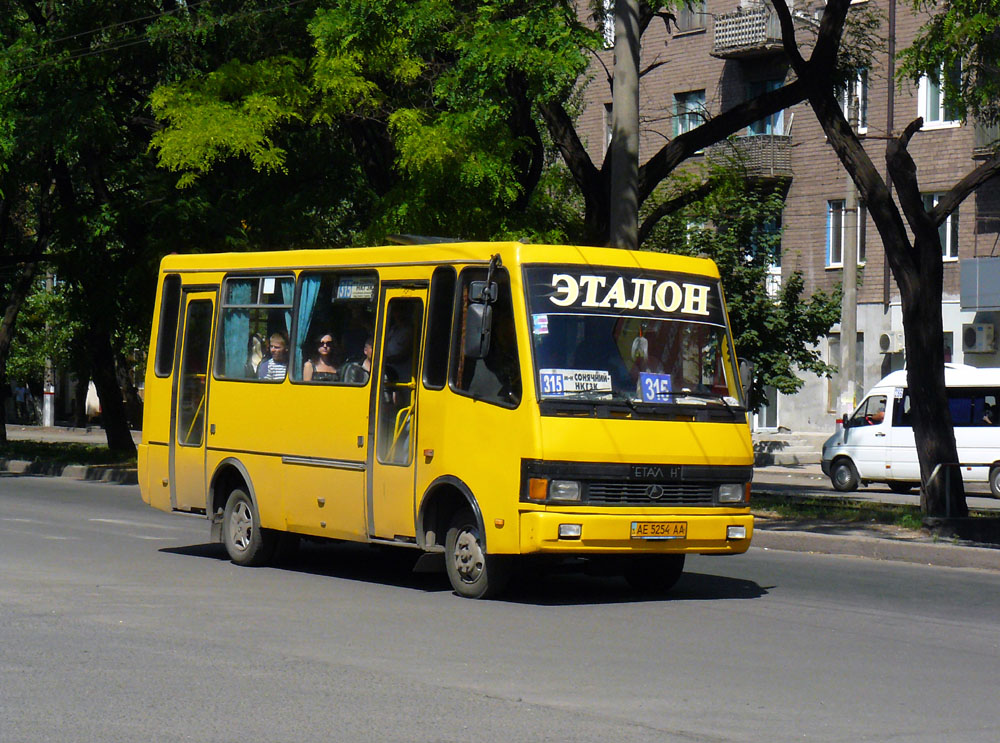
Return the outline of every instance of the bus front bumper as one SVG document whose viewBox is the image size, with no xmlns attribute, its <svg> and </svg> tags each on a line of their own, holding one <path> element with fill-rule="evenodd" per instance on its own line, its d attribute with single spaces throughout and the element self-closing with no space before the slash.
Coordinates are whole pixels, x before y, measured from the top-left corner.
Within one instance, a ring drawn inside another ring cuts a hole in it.
<svg viewBox="0 0 1000 743">
<path fill-rule="evenodd" d="M 521 554 L 540 553 L 581 554 L 592 553 L 672 553 L 739 554 L 747 551 L 751 542 L 754 520 L 751 514 L 675 514 L 671 515 L 625 514 L 600 514 L 532 511 L 520 513 L 520 550 Z"/>
</svg>

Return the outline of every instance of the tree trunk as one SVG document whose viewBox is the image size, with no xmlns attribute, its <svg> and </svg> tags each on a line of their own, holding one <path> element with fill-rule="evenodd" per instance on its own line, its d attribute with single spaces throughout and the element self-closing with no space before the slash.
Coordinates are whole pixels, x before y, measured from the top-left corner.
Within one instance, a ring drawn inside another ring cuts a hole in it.
<svg viewBox="0 0 1000 743">
<path fill-rule="evenodd" d="M 75 377 L 74 386 L 73 425 L 78 428 L 83 428 L 87 426 L 86 403 L 86 399 L 89 388 L 90 376 L 88 371 L 85 372 L 78 370 Z"/>
<path fill-rule="evenodd" d="M 6 365 L 18 315 L 30 291 L 37 269 L 37 263 L 33 262 L 24 265 L 20 274 L 14 282 L 10 292 L 0 325 L 0 380 L 6 384 Z M 6 425 L 5 394 L 0 394 L 0 445 L 7 444 Z"/>
<path fill-rule="evenodd" d="M 109 333 L 101 328 L 93 328 L 87 333 L 89 357 L 91 361 L 91 373 L 101 404 L 101 418 L 109 449 L 128 455 L 135 455 L 136 449 L 129 427 L 121 389 L 118 384 L 114 356 Z"/>
<path fill-rule="evenodd" d="M 904 331 L 908 359 L 907 370 L 908 387 L 911 397 L 914 438 L 921 470 L 921 511 L 928 516 L 966 517 L 968 512 L 960 469 L 956 466 L 959 462 L 957 447 L 948 404 L 944 368 L 943 327 L 941 307 L 943 271 L 936 229 L 931 228 L 931 235 L 916 238 L 913 249 L 918 258 L 916 264 L 910 264 L 910 271 L 920 267 L 919 276 L 909 276 L 907 281 L 896 281 L 900 288 Z"/>
</svg>

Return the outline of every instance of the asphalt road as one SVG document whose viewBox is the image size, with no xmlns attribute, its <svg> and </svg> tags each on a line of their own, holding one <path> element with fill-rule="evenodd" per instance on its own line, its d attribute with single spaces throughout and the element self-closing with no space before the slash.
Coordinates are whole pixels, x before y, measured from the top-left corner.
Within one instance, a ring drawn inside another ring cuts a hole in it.
<svg viewBox="0 0 1000 743">
<path fill-rule="evenodd" d="M 289 568 L 238 569 L 207 538 L 205 520 L 159 513 L 143 506 L 134 487 L 50 478 L 1 476 L 0 481 L 0 741 L 408 741 L 894 741 L 996 741 L 995 693 L 1000 669 L 1000 573 L 756 549 L 734 558 L 693 557 L 670 599 L 636 599 L 620 580 L 558 574 L 523 584 L 502 602 L 474 602 L 454 597 L 444 576 L 404 574 L 394 562 L 363 546 L 310 547 Z"/>
</svg>

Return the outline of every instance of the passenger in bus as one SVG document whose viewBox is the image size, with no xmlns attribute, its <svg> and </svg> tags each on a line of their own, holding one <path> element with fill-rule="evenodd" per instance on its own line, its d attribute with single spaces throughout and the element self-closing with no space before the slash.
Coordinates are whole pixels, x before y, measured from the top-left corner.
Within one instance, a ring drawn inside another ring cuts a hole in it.
<svg viewBox="0 0 1000 743">
<path fill-rule="evenodd" d="M 350 360 L 341 368 L 342 381 L 348 384 L 353 384 L 362 385 L 366 383 L 369 377 L 371 372 L 373 349 L 373 337 L 369 334 L 364 342 L 362 354 L 361 358 Z"/>
<path fill-rule="evenodd" d="M 992 405 L 987 405 L 985 413 L 983 417 L 983 423 L 986 425 L 996 425 L 1000 419 L 1000 412 L 996 403 Z"/>
<path fill-rule="evenodd" d="M 283 331 L 277 331 L 270 336 L 269 345 L 270 357 L 259 365 L 257 373 L 259 379 L 280 381 L 284 379 L 287 371 L 288 347 L 288 340 Z"/>
<path fill-rule="evenodd" d="M 305 363 L 303 367 L 303 381 L 334 382 L 340 379 L 339 373 L 338 352 L 332 333 L 321 333 L 314 339 L 314 353 Z"/>
</svg>

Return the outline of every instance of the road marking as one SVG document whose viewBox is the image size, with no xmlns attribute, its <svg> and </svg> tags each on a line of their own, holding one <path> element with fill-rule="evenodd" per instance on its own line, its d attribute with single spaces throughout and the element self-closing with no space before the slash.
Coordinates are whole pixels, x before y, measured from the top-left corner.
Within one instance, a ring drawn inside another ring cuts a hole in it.
<svg viewBox="0 0 1000 743">
<path fill-rule="evenodd" d="M 97 518 L 92 518 L 87 520 L 94 523 L 103 523 L 121 526 L 159 529 L 175 531 L 182 530 L 178 527 L 169 525 L 152 524 L 147 522 L 141 522 L 117 519 Z"/>
</svg>

